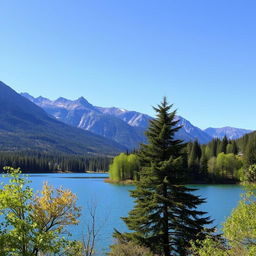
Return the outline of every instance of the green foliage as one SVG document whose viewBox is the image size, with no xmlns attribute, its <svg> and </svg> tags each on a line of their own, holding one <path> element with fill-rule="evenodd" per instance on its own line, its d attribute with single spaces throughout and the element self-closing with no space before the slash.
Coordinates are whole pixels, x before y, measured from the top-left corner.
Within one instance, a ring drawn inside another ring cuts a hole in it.
<svg viewBox="0 0 256 256">
<path fill-rule="evenodd" d="M 71 172 L 100 171 L 107 171 L 112 158 L 104 156 L 89 156 L 71 155 L 52 153 L 33 152 L 27 151 L 20 152 L 0 152 L 0 170 L 5 166 L 11 166 L 14 168 L 20 167 L 25 172 L 50 172 L 67 171 Z"/>
<path fill-rule="evenodd" d="M 146 134 L 148 141 L 148 145 L 142 145 L 138 153 L 141 163 L 140 178 L 136 185 L 136 189 L 131 192 L 131 196 L 136 199 L 134 209 L 130 211 L 128 217 L 123 218 L 129 229 L 134 232 L 121 234 L 116 230 L 115 237 L 122 241 L 127 242 L 131 241 L 141 246 L 150 248 L 153 253 L 166 256 L 173 255 L 187 255 L 187 250 L 189 245 L 189 241 L 198 238 L 204 239 L 205 234 L 210 230 L 204 229 L 204 225 L 211 223 L 208 217 L 202 217 L 206 213 L 195 209 L 197 206 L 204 202 L 204 200 L 192 194 L 194 190 L 183 186 L 184 168 L 183 153 L 184 144 L 179 140 L 174 139 L 175 133 L 181 128 L 177 126 L 178 121 L 175 119 L 176 111 L 170 112 L 171 106 L 168 105 L 166 99 L 156 108 L 154 108 L 157 113 L 156 119 L 152 120 Z"/>
<path fill-rule="evenodd" d="M 256 164 L 256 133 L 254 133 L 245 135 L 242 139 L 229 141 L 226 136 L 222 140 L 218 139 L 214 139 L 206 145 L 201 145 L 196 141 L 187 143 L 186 147 L 183 150 L 183 168 L 188 170 L 185 176 L 187 183 L 230 183 L 247 180 L 253 174 L 249 168 L 250 165 Z M 114 162 L 112 166 L 116 182 L 122 180 L 122 174 L 124 171 L 129 177 L 129 173 L 125 159 L 121 160 L 121 155 L 118 160 Z"/>
<path fill-rule="evenodd" d="M 209 150 L 209 157 L 216 157 L 218 153 L 217 150 L 219 147 L 220 140 L 218 139 L 214 139 L 208 144 Z"/>
<path fill-rule="evenodd" d="M 202 153 L 202 151 L 198 142 L 199 141 L 196 141 L 192 143 L 192 146 L 191 151 L 188 158 L 188 167 L 193 167 L 195 165 L 197 167 L 198 167 L 199 161 L 201 157 Z"/>
<path fill-rule="evenodd" d="M 227 152 L 228 140 L 226 136 L 224 136 L 223 140 L 221 142 L 220 153 L 222 153 L 226 154 Z"/>
<path fill-rule="evenodd" d="M 216 172 L 216 157 L 211 157 L 208 162 L 208 170 L 209 174 L 214 175 Z"/>
<path fill-rule="evenodd" d="M 128 242 L 122 242 L 118 241 L 117 243 L 111 246 L 111 250 L 109 254 L 107 255 L 112 256 L 158 256 L 156 255 L 155 255 L 147 248 L 136 244 L 130 241 Z"/>
<path fill-rule="evenodd" d="M 229 141 L 226 136 L 222 140 L 218 139 L 214 139 L 206 145 L 200 145 L 196 142 L 190 143 L 187 144 L 187 150 L 188 162 L 187 166 L 189 169 L 188 182 L 232 182 L 243 181 L 250 176 L 249 169 L 250 165 L 256 164 L 256 132 L 248 134 L 238 140 Z"/>
<path fill-rule="evenodd" d="M 226 154 L 222 152 L 217 155 L 217 157 L 211 157 L 208 161 L 208 165 L 207 163 L 208 169 L 208 173 L 216 180 L 225 180 L 223 179 L 235 180 L 240 178 L 239 171 L 243 164 L 242 161 L 239 156 L 235 155 L 232 153 Z"/>
<path fill-rule="evenodd" d="M 249 140 L 249 141 L 245 148 L 244 153 L 244 161 L 245 167 L 247 167 L 251 165 L 256 164 L 256 138 L 252 139 L 254 140 Z"/>
<path fill-rule="evenodd" d="M 36 256 L 40 254 L 69 255 L 71 251 L 78 251 L 81 243 L 74 241 L 70 241 L 63 237 L 66 232 L 65 227 L 69 225 L 73 225 L 78 223 L 78 218 L 80 214 L 80 210 L 76 205 L 76 197 L 71 191 L 60 188 L 55 190 L 47 184 L 44 185 L 41 195 L 34 195 L 27 178 L 21 175 L 20 170 L 8 167 L 4 169 L 8 172 L 9 183 L 3 184 L 0 190 L 0 212 L 2 220 L 0 227 L 0 248 L 1 256 L 5 256 L 9 255 L 16 256 L 20 255 L 25 256 Z"/>
<path fill-rule="evenodd" d="M 255 195 L 256 197 L 255 191 L 256 187 L 254 185 L 254 191 L 248 191 L 238 205 L 224 224 L 223 231 L 224 231 L 224 235 L 229 242 L 230 246 L 238 251 L 245 251 L 249 255 L 256 255 L 251 253 L 256 251 L 256 217 L 255 219 L 256 213 L 256 204 Z"/>
<path fill-rule="evenodd" d="M 248 183 L 256 183 L 256 164 L 254 164 L 250 166 L 249 167 L 244 169 L 242 180 Z"/>
<path fill-rule="evenodd" d="M 207 156 L 204 150 L 200 159 L 199 167 L 200 173 L 203 177 L 207 177 L 208 171 L 208 161 Z"/>
<path fill-rule="evenodd" d="M 134 154 L 127 155 L 123 153 L 120 154 L 113 159 L 113 163 L 110 165 L 109 169 L 110 179 L 115 182 L 117 182 L 127 180 L 138 180 L 139 175 L 138 175 L 140 167 L 140 164 L 138 156 Z"/>
<path fill-rule="evenodd" d="M 236 155 L 238 154 L 238 147 L 236 141 L 231 141 L 227 146 L 227 154 L 232 153 Z"/>
<path fill-rule="evenodd" d="M 192 253 L 191 255 L 196 256 L 231 256 L 224 246 L 222 241 L 218 239 L 214 239 L 211 237 L 205 237 L 207 238 L 201 241 L 197 241 L 197 243 L 192 242 L 191 245 L 191 249 L 190 249 Z"/>
<path fill-rule="evenodd" d="M 219 256 L 235 256 L 239 255 L 244 256 L 256 256 L 256 217 L 256 206 L 255 193 L 256 189 L 255 184 L 243 197 L 239 204 L 233 211 L 224 224 L 223 231 L 223 240 L 214 240 L 211 238 L 207 238 L 199 243 L 199 245 L 195 245 L 193 242 L 192 249 L 193 255 L 202 256 L 212 255 Z"/>
<path fill-rule="evenodd" d="M 223 177 L 227 177 L 234 178 L 235 172 L 241 168 L 242 166 L 242 161 L 236 156 L 232 153 L 229 154 L 221 153 L 217 156 L 216 163 L 216 167 L 218 175 Z"/>
<path fill-rule="evenodd" d="M 200 159 L 202 155 L 202 151 L 200 146 L 198 142 L 199 141 L 194 141 L 192 144 L 191 150 L 188 155 L 188 167 L 190 170 L 192 177 L 196 176 L 199 172 L 200 164 Z"/>
</svg>

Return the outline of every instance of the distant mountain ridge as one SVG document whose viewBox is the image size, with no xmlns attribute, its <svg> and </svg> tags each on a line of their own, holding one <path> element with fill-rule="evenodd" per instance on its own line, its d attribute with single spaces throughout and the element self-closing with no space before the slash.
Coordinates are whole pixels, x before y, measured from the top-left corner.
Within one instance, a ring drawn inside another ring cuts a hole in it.
<svg viewBox="0 0 256 256">
<path fill-rule="evenodd" d="M 5 151 L 30 150 L 36 150 L 46 152 L 53 152 L 77 154 L 106 154 L 113 155 L 125 150 L 126 148 L 115 142 L 92 133 L 88 131 L 83 131 L 74 127 L 69 126 L 57 120 L 49 115 L 40 107 L 23 97 L 8 86 L 2 82 L 0 82 L 0 150 Z M 40 98 L 40 101 L 46 101 L 48 100 Z"/>
<path fill-rule="evenodd" d="M 85 98 L 81 97 L 76 100 L 70 100 L 63 98 L 59 98 L 53 101 L 43 97 L 35 98 L 26 93 L 20 94 L 30 100 L 45 110 L 49 114 L 53 116 L 58 120 L 70 125 L 95 133 L 113 140 L 125 146 L 131 150 L 137 148 L 140 143 L 146 143 L 146 138 L 144 133 L 148 126 L 149 122 L 154 117 L 134 111 L 131 111 L 115 107 L 106 108 L 92 105 Z M 180 120 L 179 125 L 183 126 L 176 135 L 176 137 L 185 141 L 192 141 L 197 140 L 201 143 L 207 143 L 213 138 L 197 127 L 193 125 L 187 120 L 179 116 L 176 117 Z"/>
<path fill-rule="evenodd" d="M 237 128 L 230 127 L 226 126 L 228 127 L 218 128 L 208 128 L 204 130 L 207 134 L 214 138 L 216 138 L 223 139 L 225 135 L 228 139 L 233 140 L 238 139 L 246 134 L 251 133 L 252 131 L 252 130 Z"/>
</svg>

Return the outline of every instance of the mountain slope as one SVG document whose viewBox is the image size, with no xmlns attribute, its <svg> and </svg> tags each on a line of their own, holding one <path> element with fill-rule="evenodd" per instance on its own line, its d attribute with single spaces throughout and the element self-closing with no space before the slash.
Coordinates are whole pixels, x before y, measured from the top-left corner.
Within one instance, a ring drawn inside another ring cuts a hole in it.
<svg viewBox="0 0 256 256">
<path fill-rule="evenodd" d="M 45 110 L 49 114 L 61 121 L 65 123 L 103 136 L 114 140 L 130 149 L 137 148 L 140 143 L 145 143 L 146 139 L 144 133 L 148 126 L 149 122 L 154 118 L 145 114 L 134 111 L 130 111 L 114 107 L 110 108 L 97 107 L 92 105 L 82 97 L 74 101 L 62 98 L 52 101 L 42 97 L 34 98 L 26 93 L 21 94 Z M 177 138 L 187 141 L 197 140 L 201 143 L 208 143 L 212 138 L 207 134 L 205 132 L 194 126 L 184 118 L 177 116 L 180 120 L 180 125 L 184 125 L 177 134 Z"/>
<path fill-rule="evenodd" d="M 204 144 L 209 143 L 212 139 L 213 138 L 199 128 L 193 125 L 187 120 L 180 116 L 177 116 L 177 119 L 179 119 L 179 125 L 183 126 L 182 127 L 177 133 L 177 137 L 184 140 L 185 141 L 193 141 L 198 140 L 199 143 Z"/>
<path fill-rule="evenodd" d="M 243 129 L 231 127 L 224 127 L 222 128 L 208 128 L 204 130 L 208 135 L 214 138 L 216 138 L 223 139 L 225 135 L 228 139 L 232 140 L 237 139 L 245 135 L 246 134 L 253 132 L 250 130 Z"/>
<path fill-rule="evenodd" d="M 113 154 L 125 150 L 124 147 L 115 142 L 96 135 L 87 131 L 71 127 L 62 123 L 51 117 L 43 110 L 28 100 L 18 94 L 13 90 L 2 82 L 0 82 L 0 144 L 1 150 L 32 150 L 55 151 L 69 153 L 77 153 L 81 154 L 90 153 L 97 153 Z"/>
<path fill-rule="evenodd" d="M 144 128 L 142 129 L 147 129 L 147 128 L 149 124 L 149 120 L 151 120 L 154 118 L 144 114 L 134 111 L 130 111 L 114 107 L 110 108 L 96 107 L 100 112 L 106 114 L 114 116 L 120 119 L 130 125 L 130 126 Z"/>
<path fill-rule="evenodd" d="M 146 142 L 144 135 L 144 130 L 139 128 L 133 127 L 114 116 L 109 114 L 104 114 L 82 97 L 78 99 L 73 101 L 62 98 L 52 101 L 42 97 L 34 98 L 26 93 L 22 93 L 21 95 L 27 98 L 45 110 L 49 115 L 54 116 L 58 120 L 75 127 L 83 129 L 102 136 L 115 141 L 129 149 L 133 149 L 138 147 L 141 142 Z"/>
</svg>

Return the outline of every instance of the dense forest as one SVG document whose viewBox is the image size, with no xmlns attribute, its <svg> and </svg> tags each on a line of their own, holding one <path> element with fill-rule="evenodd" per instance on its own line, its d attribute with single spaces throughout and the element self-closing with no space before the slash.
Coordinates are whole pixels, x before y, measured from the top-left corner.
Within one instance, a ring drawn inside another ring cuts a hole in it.
<svg viewBox="0 0 256 256">
<path fill-rule="evenodd" d="M 196 141 L 192 143 L 187 143 L 187 164 L 190 180 L 194 181 L 201 180 L 213 182 L 228 182 L 247 181 L 251 181 L 253 173 L 250 173 L 250 170 L 254 169 L 254 164 L 256 164 L 256 132 L 252 132 L 254 133 L 248 134 L 237 140 L 229 140 L 225 136 L 223 140 L 215 139 L 205 145 L 199 145 Z"/>
<path fill-rule="evenodd" d="M 237 140 L 228 140 L 226 136 L 222 140 L 218 139 L 214 139 L 207 144 L 201 145 L 196 141 L 187 143 L 185 148 L 183 150 L 183 166 L 184 172 L 182 174 L 188 183 L 234 183 L 242 181 L 256 181 L 256 132 L 252 132 L 254 133 L 248 134 Z M 140 154 L 139 151 L 132 154 L 134 156 L 129 158 L 125 154 L 121 154 L 115 158 L 110 166 L 110 178 L 114 181 L 138 178 L 139 165 L 138 160 L 135 156 Z M 134 173 L 131 170 L 131 166 L 135 166 Z"/>
<path fill-rule="evenodd" d="M 214 139 L 207 144 L 201 145 L 196 141 L 187 143 L 183 150 L 184 174 L 187 182 L 200 183 L 233 183 L 246 180 L 254 180 L 256 159 L 256 132 L 244 136 L 237 140 L 229 140 L 225 136 L 223 140 L 218 139 Z M 138 180 L 140 165 L 138 157 L 139 152 L 136 151 L 131 154 L 123 153 L 113 159 L 102 155 L 83 155 L 71 155 L 56 153 L 43 153 L 35 151 L 24 151 L 20 152 L 0 152 L 0 169 L 2 170 L 4 166 L 11 166 L 15 168 L 19 167 L 25 172 L 83 172 L 90 171 L 97 172 L 110 170 L 110 177 L 112 181 L 129 180 Z"/>
<path fill-rule="evenodd" d="M 11 166 L 14 168 L 20 167 L 23 172 L 82 172 L 91 171 L 95 172 L 106 171 L 112 159 L 108 157 L 104 156 L 90 156 L 72 155 L 45 153 L 26 151 L 21 152 L 0 152 L 0 170 L 3 170 L 3 166 Z"/>
</svg>

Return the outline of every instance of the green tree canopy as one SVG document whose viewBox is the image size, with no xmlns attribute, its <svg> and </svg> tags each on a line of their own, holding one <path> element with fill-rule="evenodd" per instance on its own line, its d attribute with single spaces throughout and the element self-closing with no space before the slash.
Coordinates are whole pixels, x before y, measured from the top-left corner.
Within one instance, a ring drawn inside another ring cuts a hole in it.
<svg viewBox="0 0 256 256">
<path fill-rule="evenodd" d="M 63 235 L 65 231 L 65 227 L 69 225 L 77 224 L 81 209 L 76 206 L 76 197 L 71 191 L 60 188 L 55 190 L 47 184 L 44 185 L 41 195 L 34 195 L 28 181 L 21 173 L 19 169 L 5 168 L 8 172 L 9 183 L 3 184 L 0 190 L 0 212 L 2 220 L 0 227 L 0 255 L 3 256 L 35 256 L 43 254 L 63 255 L 70 256 L 78 253 L 81 247 L 79 242 L 66 240 Z"/>
<path fill-rule="evenodd" d="M 121 154 L 117 156 L 113 159 L 113 163 L 109 166 L 110 179 L 115 182 L 127 180 L 137 180 L 139 176 L 140 163 L 139 160 L 138 156 L 134 154 L 129 154 L 129 155 L 122 153 Z"/>
<path fill-rule="evenodd" d="M 246 144 L 244 152 L 244 162 L 246 167 L 250 166 L 251 165 L 256 164 L 256 136 L 252 137 L 251 137 L 247 144 Z"/>
<path fill-rule="evenodd" d="M 214 255 L 215 256 L 255 256 L 256 254 L 256 213 L 256 195 L 255 193 L 256 189 L 255 184 L 248 192 L 244 194 L 242 199 L 237 206 L 232 212 L 224 224 L 223 233 L 223 239 L 215 240 L 211 238 L 207 238 L 200 242 L 200 246 L 193 244 L 193 255 L 202 256 Z"/>
</svg>

